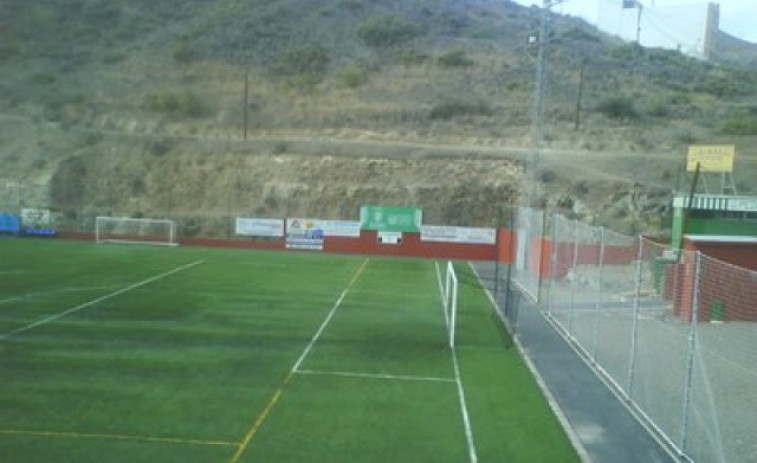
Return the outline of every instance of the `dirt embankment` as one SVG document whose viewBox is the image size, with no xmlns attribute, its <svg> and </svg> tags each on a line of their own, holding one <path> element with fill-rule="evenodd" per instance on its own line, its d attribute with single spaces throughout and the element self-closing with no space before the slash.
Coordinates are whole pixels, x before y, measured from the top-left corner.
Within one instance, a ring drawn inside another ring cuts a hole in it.
<svg viewBox="0 0 757 463">
<path fill-rule="evenodd" d="M 45 125 L 22 119 L 5 120 L 15 137 L 3 139 L 3 171 L 0 176 L 0 207 L 13 209 L 19 206 L 54 206 L 64 211 L 69 228 L 90 229 L 95 215 L 116 215 L 177 218 L 183 226 L 183 234 L 230 235 L 234 216 L 280 217 L 295 216 L 355 219 L 362 204 L 407 205 L 423 207 L 425 223 L 479 226 L 495 223 L 498 210 L 518 201 L 526 190 L 524 170 L 531 154 L 528 148 L 473 144 L 439 144 L 283 134 L 252 137 L 249 141 L 196 135 L 157 135 Z M 538 179 L 547 205 L 563 207 L 562 211 L 624 231 L 639 230 L 653 222 L 657 225 L 669 199 L 669 190 L 643 171 L 654 162 L 659 173 L 678 162 L 671 157 L 656 155 L 639 162 L 639 154 L 601 153 L 547 148 L 541 152 Z"/>
<path fill-rule="evenodd" d="M 95 215 L 117 215 L 176 218 L 185 225 L 184 234 L 224 235 L 230 233 L 231 218 L 238 216 L 273 217 L 300 216 L 355 220 L 362 204 L 409 205 L 423 208 L 425 223 L 490 226 L 498 205 L 505 205 L 517 200 L 521 188 L 522 168 L 519 162 L 505 159 L 480 159 L 477 155 L 457 156 L 450 154 L 414 156 L 403 159 L 396 154 L 367 156 L 359 153 L 331 155 L 328 144 L 321 143 L 322 154 L 262 153 L 244 144 L 213 144 L 174 139 L 147 143 L 121 144 L 106 152 L 92 149 L 61 161 L 50 181 L 51 204 L 64 211 L 70 226 L 85 228 Z"/>
</svg>

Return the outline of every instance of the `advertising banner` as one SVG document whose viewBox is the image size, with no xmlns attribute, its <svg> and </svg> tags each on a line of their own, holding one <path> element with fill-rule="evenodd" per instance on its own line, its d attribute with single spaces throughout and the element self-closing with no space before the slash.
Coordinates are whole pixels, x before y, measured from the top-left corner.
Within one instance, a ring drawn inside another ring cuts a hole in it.
<svg viewBox="0 0 757 463">
<path fill-rule="evenodd" d="M 466 243 L 475 244 L 496 244 L 496 230 L 492 228 L 453 227 L 449 226 L 431 226 L 425 225 L 421 227 L 421 241 L 436 242 Z"/>
<path fill-rule="evenodd" d="M 324 221 L 320 221 L 324 232 L 324 236 L 345 237 L 359 238 L 361 234 L 361 222 L 357 221 L 326 220 Z"/>
<path fill-rule="evenodd" d="M 247 236 L 270 237 L 283 237 L 285 224 L 283 219 L 240 218 L 236 218 L 235 225 L 235 233 L 238 235 Z"/>
<path fill-rule="evenodd" d="M 20 219 L 22 227 L 27 230 L 56 230 L 61 217 L 60 212 L 55 212 L 47 208 L 22 208 L 20 214 Z"/>
<path fill-rule="evenodd" d="M 394 245 L 402 243 L 402 232 L 383 231 L 379 231 L 377 237 L 378 241 L 383 244 L 392 244 Z"/>
<path fill-rule="evenodd" d="M 357 221 L 329 220 L 302 218 L 289 218 L 287 221 L 287 230 L 323 230 L 323 236 L 342 237 L 348 237 L 359 238 L 361 231 L 361 222 Z"/>
<path fill-rule="evenodd" d="M 382 231 L 389 231 L 415 233 L 419 233 L 422 221 L 422 209 L 413 207 L 387 207 L 371 205 L 363 205 L 360 211 L 360 217 L 363 229 L 367 230 Z"/>
<path fill-rule="evenodd" d="M 311 219 L 289 218 L 286 221 L 286 249 L 323 250 L 323 245 L 324 231 L 322 221 Z"/>
</svg>

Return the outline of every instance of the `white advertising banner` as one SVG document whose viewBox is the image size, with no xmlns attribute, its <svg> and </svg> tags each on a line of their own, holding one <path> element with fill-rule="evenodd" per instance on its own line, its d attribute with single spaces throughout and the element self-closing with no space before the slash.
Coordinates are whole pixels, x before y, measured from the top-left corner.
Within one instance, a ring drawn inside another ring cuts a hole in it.
<svg viewBox="0 0 757 463">
<path fill-rule="evenodd" d="M 20 217 L 22 225 L 27 228 L 51 228 L 53 223 L 51 211 L 45 208 L 22 208 L 21 210 Z"/>
<path fill-rule="evenodd" d="M 352 237 L 359 238 L 361 231 L 361 222 L 356 221 L 327 220 L 303 218 L 287 218 L 287 233 L 294 231 L 321 230 L 324 236 L 343 237 Z"/>
<path fill-rule="evenodd" d="M 239 218 L 236 218 L 235 227 L 235 231 L 236 235 L 267 237 L 284 237 L 284 220 L 282 219 Z"/>
<path fill-rule="evenodd" d="M 425 225 L 421 227 L 421 241 L 462 243 L 477 244 L 496 244 L 496 230 L 492 228 L 450 227 L 452 226 L 431 226 Z"/>
<path fill-rule="evenodd" d="M 359 221 L 328 220 L 323 222 L 324 236 L 345 237 L 359 238 L 361 235 L 361 229 L 362 223 Z"/>
<path fill-rule="evenodd" d="M 402 232 L 392 231 L 378 231 L 377 238 L 380 243 L 385 244 L 393 244 L 391 245 L 401 244 L 402 240 Z"/>
</svg>

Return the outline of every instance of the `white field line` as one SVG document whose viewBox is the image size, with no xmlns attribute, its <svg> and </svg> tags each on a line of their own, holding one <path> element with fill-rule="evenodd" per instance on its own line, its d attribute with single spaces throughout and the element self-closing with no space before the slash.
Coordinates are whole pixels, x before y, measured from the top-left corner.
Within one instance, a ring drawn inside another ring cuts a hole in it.
<svg viewBox="0 0 757 463">
<path fill-rule="evenodd" d="M 351 293 L 357 295 L 378 297 L 385 296 L 391 296 L 396 297 L 398 292 L 403 292 L 403 299 L 415 299 L 422 300 L 429 299 L 429 295 L 417 294 L 412 294 L 408 292 L 393 290 L 395 291 L 374 291 L 356 290 Z"/>
<path fill-rule="evenodd" d="M 469 459 L 470 463 L 477 463 L 478 460 L 473 433 L 466 402 L 464 388 L 461 379 L 457 354 L 455 347 L 450 347 L 453 363 L 454 377 L 457 387 L 462 418 L 468 447 Z M 445 297 L 444 292 L 441 274 L 438 263 L 434 262 L 442 302 L 442 307 L 446 315 L 446 309 L 444 306 L 444 301 Z"/>
<path fill-rule="evenodd" d="M 358 269 L 352 279 L 347 285 L 316 332 L 295 363 L 282 383 L 274 393 L 264 409 L 252 425 L 238 446 L 236 451 L 229 460 L 229 463 L 237 463 L 258 431 L 280 399 L 283 393 L 285 388 L 290 382 L 292 378 L 298 371 L 299 367 L 308 355 L 346 296 L 357 281 L 370 260 L 366 258 Z"/>
<path fill-rule="evenodd" d="M 0 340 L 4 340 L 15 335 L 32 329 L 39 326 L 55 320 L 98 303 L 112 298 L 132 290 L 143 286 L 163 278 L 195 266 L 204 262 L 203 260 L 200 260 L 178 267 L 174 269 L 146 279 L 101 297 L 95 299 L 64 311 L 44 318 L 36 321 L 30 324 L 0 335 Z"/>
<path fill-rule="evenodd" d="M 0 305 L 2 305 L 8 303 L 25 299 L 29 297 L 31 297 L 34 295 L 20 295 L 22 296 L 18 296 L 0 300 Z"/>
<path fill-rule="evenodd" d="M 360 267 L 352 279 L 342 292 L 329 313 L 304 350 L 292 368 L 291 373 L 297 372 L 300 366 L 304 361 L 321 335 L 341 304 L 343 300 L 354 285 L 370 260 L 366 259 Z"/>
<path fill-rule="evenodd" d="M 457 385 L 458 392 L 461 411 L 469 452 L 469 458 L 471 463 L 477 463 L 477 454 L 471 425 L 466 403 L 464 388 L 461 380 L 457 355 L 455 348 L 452 348 L 452 354 L 455 378 Z"/>
<path fill-rule="evenodd" d="M 99 290 L 108 289 L 115 287 L 114 285 L 106 285 L 108 286 L 86 287 L 77 287 L 65 288 L 58 290 L 38 292 L 25 294 L 5 299 L 0 299 L 0 306 L 11 302 L 32 299 L 41 296 L 45 296 L 64 293 L 68 293 Z"/>
<path fill-rule="evenodd" d="M 531 374 L 534 378 L 548 405 L 557 418 L 583 463 L 591 463 L 592 460 L 584 446 L 577 432 L 561 409 L 535 365 L 527 353 L 519 338 L 516 334 L 512 334 L 511 336 L 520 356 L 524 361 Z M 473 264 L 469 262 L 469 265 L 490 302 L 494 311 L 502 323 L 510 333 L 512 331 L 509 322 L 500 310 L 496 299 L 488 289 L 483 285 L 481 277 Z"/>
<path fill-rule="evenodd" d="M 433 377 L 398 375 L 374 373 L 346 372 L 347 371 L 326 371 L 304 370 L 297 370 L 296 373 L 305 375 L 324 376 L 335 376 L 353 378 L 378 379 L 389 380 L 419 381 L 432 382 L 444 382 L 448 383 L 455 382 L 454 378 Z"/>
</svg>

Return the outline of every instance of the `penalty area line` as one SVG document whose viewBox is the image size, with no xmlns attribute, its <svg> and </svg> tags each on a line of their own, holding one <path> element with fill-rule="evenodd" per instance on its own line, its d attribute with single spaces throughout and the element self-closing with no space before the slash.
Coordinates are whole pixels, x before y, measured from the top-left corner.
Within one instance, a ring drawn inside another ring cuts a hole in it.
<svg viewBox="0 0 757 463">
<path fill-rule="evenodd" d="M 468 449 L 470 463 L 478 463 L 478 458 L 474 440 L 472 427 L 467 406 L 464 389 L 461 377 L 456 347 L 450 347 L 453 364 L 454 376 L 454 381 L 457 387 L 460 408 Z M 440 268 L 438 262 L 434 262 L 439 288 L 443 311 L 449 327 L 448 315 L 446 311 L 445 302 L 446 295 L 444 290 Z"/>
<path fill-rule="evenodd" d="M 146 279 L 121 289 L 64 311 L 56 314 L 51 315 L 24 326 L 0 335 L 0 340 L 4 340 L 10 337 L 27 331 L 83 309 L 120 295 L 158 280 L 200 264 L 205 260 L 199 260 L 194 262 L 184 265 Z"/>
<path fill-rule="evenodd" d="M 282 383 L 274 393 L 264 409 L 255 421 L 245 436 L 242 442 L 238 446 L 237 450 L 228 462 L 230 463 L 236 463 L 249 445 L 252 440 L 279 400 L 286 387 L 291 381 L 295 373 L 308 355 L 343 301 L 346 296 L 362 274 L 370 259 L 366 258 L 358 269 L 353 277 L 344 289 L 326 317 L 291 369 Z"/>
<path fill-rule="evenodd" d="M 453 383 L 457 380 L 453 378 L 414 376 L 406 375 L 398 375 L 374 373 L 346 372 L 347 371 L 326 371 L 304 370 L 296 370 L 294 373 L 305 375 L 320 376 L 335 376 L 351 378 L 379 379 L 386 380 L 414 381 L 429 382 L 438 382 Z"/>
</svg>

